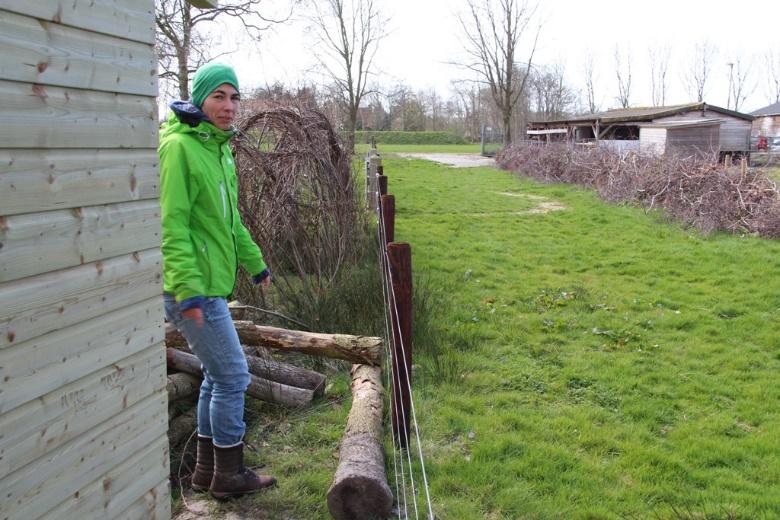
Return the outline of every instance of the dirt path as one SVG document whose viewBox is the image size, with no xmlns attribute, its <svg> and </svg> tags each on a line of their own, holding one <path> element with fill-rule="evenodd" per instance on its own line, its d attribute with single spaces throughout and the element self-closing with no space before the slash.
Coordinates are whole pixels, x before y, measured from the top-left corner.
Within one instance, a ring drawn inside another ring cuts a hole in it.
<svg viewBox="0 0 780 520">
<path fill-rule="evenodd" d="M 495 160 L 490 157 L 484 157 L 479 154 L 433 153 L 397 153 L 396 155 L 407 158 L 422 159 L 437 162 L 449 166 L 457 168 L 483 167 L 488 166 L 495 166 Z"/>
</svg>

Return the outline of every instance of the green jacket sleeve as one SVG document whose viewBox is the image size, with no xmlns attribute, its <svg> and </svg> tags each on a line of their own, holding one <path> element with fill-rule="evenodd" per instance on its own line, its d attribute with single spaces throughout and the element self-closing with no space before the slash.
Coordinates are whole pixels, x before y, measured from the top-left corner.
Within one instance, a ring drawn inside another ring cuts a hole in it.
<svg viewBox="0 0 780 520">
<path fill-rule="evenodd" d="M 253 240 L 249 232 L 240 220 L 239 212 L 236 210 L 234 216 L 237 223 L 235 232 L 238 260 L 252 276 L 256 275 L 263 271 L 267 266 L 263 258 L 260 248 Z"/>
<path fill-rule="evenodd" d="M 182 143 L 172 140 L 160 145 L 160 189 L 162 236 L 162 250 L 166 273 L 172 286 L 177 302 L 190 297 L 205 294 L 205 286 L 202 273 L 198 269 L 190 228 L 191 201 L 196 199 L 198 185 L 190 178 L 187 160 Z"/>
</svg>

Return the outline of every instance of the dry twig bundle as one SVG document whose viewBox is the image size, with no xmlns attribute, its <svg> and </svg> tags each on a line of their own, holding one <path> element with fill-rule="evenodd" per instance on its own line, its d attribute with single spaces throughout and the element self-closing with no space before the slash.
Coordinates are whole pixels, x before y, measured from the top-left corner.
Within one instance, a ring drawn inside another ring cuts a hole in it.
<svg viewBox="0 0 780 520">
<path fill-rule="evenodd" d="M 345 152 L 337 135 L 324 115 L 314 110 L 279 107 L 254 112 L 243 118 L 238 125 L 239 135 L 234 141 L 234 151 L 239 181 L 239 207 L 243 221 L 263 250 L 267 262 L 272 268 L 281 305 L 289 309 L 317 309 L 320 296 L 327 289 L 342 267 L 356 257 L 358 245 L 355 240 L 359 216 L 349 154 Z M 241 278 L 237 290 L 238 299 L 246 303 L 257 304 L 257 293 L 246 278 Z"/>
<path fill-rule="evenodd" d="M 662 208 L 671 216 L 706 233 L 717 231 L 726 231 L 734 233 L 753 233 L 768 237 L 780 237 L 780 192 L 772 179 L 760 172 L 743 171 L 739 166 L 728 167 L 710 158 L 677 156 L 673 155 L 659 156 L 637 153 L 620 153 L 602 148 L 576 149 L 563 145 L 535 145 L 520 143 L 503 150 L 497 157 L 497 162 L 501 168 L 519 172 L 545 182 L 576 183 L 594 188 L 603 199 L 613 202 L 627 202 L 639 204 L 649 209 Z"/>
</svg>

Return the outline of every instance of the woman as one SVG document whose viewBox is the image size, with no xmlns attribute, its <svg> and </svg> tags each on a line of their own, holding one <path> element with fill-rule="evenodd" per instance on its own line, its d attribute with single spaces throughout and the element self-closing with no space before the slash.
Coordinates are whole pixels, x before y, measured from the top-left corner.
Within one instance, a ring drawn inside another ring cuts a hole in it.
<svg viewBox="0 0 780 520">
<path fill-rule="evenodd" d="M 260 476 L 243 466 L 244 395 L 250 379 L 247 364 L 227 306 L 227 299 L 234 289 L 238 264 L 243 265 L 264 291 L 270 286 L 271 277 L 260 250 L 241 221 L 237 206 L 237 183 L 234 161 L 228 142 L 234 134 L 231 126 L 239 108 L 239 85 L 233 68 L 223 64 L 212 63 L 202 67 L 193 75 L 192 102 L 177 101 L 171 104 L 172 113 L 161 128 L 159 152 L 160 158 L 164 295 L 166 316 L 184 335 L 190 348 L 202 363 L 203 375 L 197 410 L 198 434 L 196 467 L 192 477 L 192 489 L 199 491 L 209 490 L 217 499 L 253 492 L 276 483 L 274 477 Z"/>
</svg>

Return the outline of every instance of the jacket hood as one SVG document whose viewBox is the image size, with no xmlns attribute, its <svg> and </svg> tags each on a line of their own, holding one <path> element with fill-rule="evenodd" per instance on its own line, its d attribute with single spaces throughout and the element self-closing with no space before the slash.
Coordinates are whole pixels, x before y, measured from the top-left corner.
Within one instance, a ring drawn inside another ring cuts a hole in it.
<svg viewBox="0 0 780 520">
<path fill-rule="evenodd" d="M 161 138 L 174 133 L 196 133 L 204 142 L 213 139 L 220 144 L 228 140 L 236 134 L 235 130 L 222 130 L 211 123 L 206 115 L 200 108 L 188 101 L 177 100 L 169 104 L 171 112 L 168 118 L 161 127 Z"/>
</svg>

